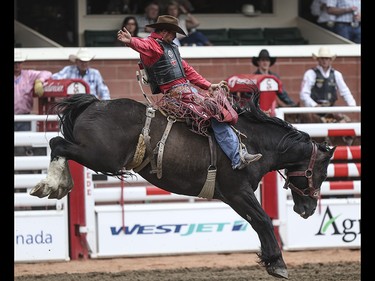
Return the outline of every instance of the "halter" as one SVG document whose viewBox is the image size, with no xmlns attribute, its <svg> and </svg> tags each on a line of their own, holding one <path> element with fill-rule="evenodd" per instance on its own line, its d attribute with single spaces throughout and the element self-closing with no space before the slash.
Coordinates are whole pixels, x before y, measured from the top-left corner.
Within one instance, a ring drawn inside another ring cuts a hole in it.
<svg viewBox="0 0 375 281">
<path fill-rule="evenodd" d="M 315 163 L 317 152 L 317 145 L 313 141 L 312 146 L 312 152 L 310 160 L 308 167 L 305 171 L 295 171 L 291 172 L 287 171 L 286 174 L 286 178 L 282 175 L 286 182 L 285 181 L 284 189 L 288 189 L 288 187 L 295 192 L 302 196 L 309 196 L 315 199 L 319 199 L 319 193 L 320 189 L 318 188 L 314 188 L 312 176 L 313 176 L 313 168 Z M 293 176 L 297 176 L 296 177 L 302 176 L 306 178 L 308 182 L 308 187 L 304 189 L 300 189 L 291 183 L 289 178 Z"/>
</svg>

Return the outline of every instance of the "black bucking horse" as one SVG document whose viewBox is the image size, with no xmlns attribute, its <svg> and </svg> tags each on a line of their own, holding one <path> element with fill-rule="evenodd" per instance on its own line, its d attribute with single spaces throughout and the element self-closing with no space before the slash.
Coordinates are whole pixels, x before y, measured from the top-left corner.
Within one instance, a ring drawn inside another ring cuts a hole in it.
<svg viewBox="0 0 375 281">
<path fill-rule="evenodd" d="M 202 188 L 208 181 L 208 174 L 212 165 L 212 155 L 207 137 L 192 133 L 185 122 L 175 122 L 169 129 L 168 138 L 165 134 L 166 128 L 172 122 L 160 112 L 151 110 L 147 104 L 124 98 L 102 101 L 90 94 L 76 94 L 58 102 L 55 107 L 55 113 L 59 115 L 61 131 L 64 137 L 57 136 L 50 140 L 51 158 L 47 176 L 31 190 L 30 194 L 41 198 L 45 197 L 61 199 L 74 187 L 67 160 L 73 160 L 94 171 L 113 176 L 128 175 L 134 174 L 131 169 L 136 161 L 134 170 L 153 185 L 173 193 L 217 199 L 227 204 L 252 226 L 260 238 L 261 251 L 258 255 L 260 264 L 264 266 L 269 274 L 281 278 L 288 278 L 287 267 L 282 256 L 282 252 L 274 233 L 273 225 L 270 218 L 263 209 L 254 193 L 264 175 L 271 171 L 286 169 L 286 188 L 290 187 L 294 203 L 294 211 L 304 219 L 313 215 L 316 208 L 322 182 L 326 179 L 328 165 L 335 149 L 330 147 L 325 143 L 316 143 L 304 132 L 298 130 L 289 123 L 275 117 L 270 117 L 259 108 L 258 101 L 255 97 L 247 110 L 239 114 L 239 120 L 234 127 L 244 135 L 242 140 L 250 153 L 260 153 L 264 156 L 258 161 L 252 163 L 242 170 L 233 170 L 230 161 L 218 145 L 214 146 L 216 172 L 211 189 L 202 193 Z M 155 161 L 160 169 L 155 173 Z"/>
</svg>

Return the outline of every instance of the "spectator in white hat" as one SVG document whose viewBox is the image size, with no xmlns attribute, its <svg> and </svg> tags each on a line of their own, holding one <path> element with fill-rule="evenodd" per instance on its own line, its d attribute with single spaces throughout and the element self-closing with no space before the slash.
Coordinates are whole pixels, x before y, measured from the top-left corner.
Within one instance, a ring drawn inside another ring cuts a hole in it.
<svg viewBox="0 0 375 281">
<path fill-rule="evenodd" d="M 19 50 L 15 50 L 14 53 L 14 114 L 20 115 L 25 114 L 30 114 L 33 108 L 33 100 L 34 102 L 33 93 L 34 93 L 40 97 L 43 95 L 44 91 L 43 86 L 44 82 L 50 78 L 52 74 L 50 71 L 41 70 L 23 69 L 23 64 L 26 60 L 26 56 Z M 14 131 L 31 131 L 31 121 L 26 121 L 24 122 L 14 122 Z"/>
<path fill-rule="evenodd" d="M 110 92 L 108 87 L 105 83 L 99 70 L 89 66 L 90 61 L 96 56 L 92 55 L 87 48 L 80 48 L 76 54 L 71 54 L 68 59 L 76 64 L 67 66 L 58 72 L 53 74 L 51 78 L 54 79 L 83 79 L 90 87 L 90 94 L 95 95 L 98 99 L 105 100 L 110 100 Z"/>
<path fill-rule="evenodd" d="M 344 80 L 342 73 L 336 70 L 331 66 L 336 56 L 328 47 L 321 47 L 317 54 L 312 54 L 313 58 L 319 62 L 317 66 L 308 70 L 304 74 L 300 94 L 300 99 L 306 107 L 325 106 L 334 106 L 339 94 L 343 98 L 348 106 L 356 106 L 356 102 L 350 90 Z"/>
</svg>

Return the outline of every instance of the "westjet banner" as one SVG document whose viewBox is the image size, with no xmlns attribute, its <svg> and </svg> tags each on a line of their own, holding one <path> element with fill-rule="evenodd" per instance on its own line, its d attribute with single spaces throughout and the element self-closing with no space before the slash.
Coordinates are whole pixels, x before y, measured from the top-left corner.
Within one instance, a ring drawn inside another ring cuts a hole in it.
<svg viewBox="0 0 375 281">
<path fill-rule="evenodd" d="M 120 206 L 101 206 L 95 208 L 97 216 L 98 228 L 98 257 L 113 256 L 147 255 L 170 254 L 179 254 L 205 252 L 259 251 L 260 243 L 257 235 L 250 225 L 224 203 L 209 202 L 211 203 L 182 203 L 125 205 L 125 222 L 122 226 L 122 214 Z"/>
</svg>

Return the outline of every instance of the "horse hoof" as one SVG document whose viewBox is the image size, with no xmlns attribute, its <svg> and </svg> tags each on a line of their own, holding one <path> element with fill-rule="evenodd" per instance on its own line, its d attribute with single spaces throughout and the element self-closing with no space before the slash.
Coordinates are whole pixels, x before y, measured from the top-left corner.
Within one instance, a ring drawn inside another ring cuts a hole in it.
<svg viewBox="0 0 375 281">
<path fill-rule="evenodd" d="M 61 199 L 68 194 L 71 190 L 72 189 L 62 189 L 60 188 L 55 191 L 51 192 L 48 198 L 51 199 L 56 199 L 60 200 Z"/>
<path fill-rule="evenodd" d="M 33 196 L 36 196 L 40 198 L 47 197 L 45 196 L 49 195 L 49 190 L 44 183 L 39 183 L 31 190 L 29 194 Z"/>
<path fill-rule="evenodd" d="M 269 274 L 275 277 L 280 278 L 288 279 L 288 274 L 287 269 L 283 268 L 268 267 L 267 270 L 268 274 Z"/>
</svg>

